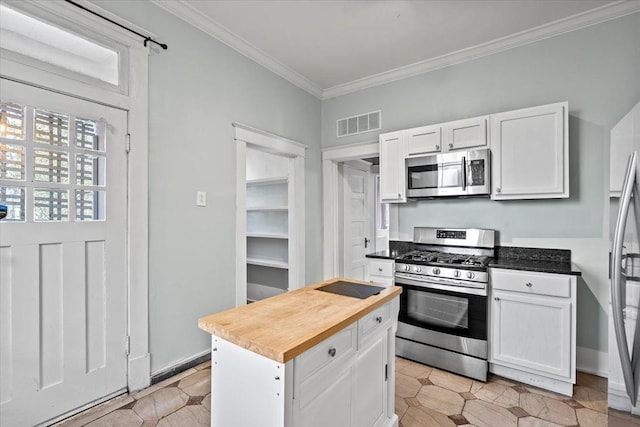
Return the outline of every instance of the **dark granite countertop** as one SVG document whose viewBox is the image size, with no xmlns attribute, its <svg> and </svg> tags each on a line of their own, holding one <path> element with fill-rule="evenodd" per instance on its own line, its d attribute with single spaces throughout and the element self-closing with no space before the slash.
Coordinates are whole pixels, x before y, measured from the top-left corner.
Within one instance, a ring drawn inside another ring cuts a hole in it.
<svg viewBox="0 0 640 427">
<path fill-rule="evenodd" d="M 495 258 L 492 262 L 488 263 L 490 268 L 497 268 L 521 270 L 537 272 L 563 274 L 581 276 L 581 272 L 575 268 L 575 265 L 571 263 L 533 260 L 529 260 L 509 258 Z"/>
<path fill-rule="evenodd" d="M 516 247 L 496 247 L 496 257 L 489 263 L 489 267 L 497 268 L 512 269 L 537 272 L 574 275 L 581 276 L 581 273 L 571 261 L 571 251 L 559 249 L 525 248 Z"/>
<path fill-rule="evenodd" d="M 384 250 L 373 253 L 367 254 L 366 257 L 369 258 L 387 259 L 394 260 L 404 254 L 404 252 L 402 253 L 397 250 Z"/>
<path fill-rule="evenodd" d="M 581 273 L 571 261 L 571 251 L 563 249 L 529 248 L 521 247 L 499 246 L 495 248 L 495 258 L 489 263 L 488 267 L 548 273 L 563 274 L 581 276 Z M 380 251 L 365 255 L 369 258 L 373 258 L 393 260 L 416 248 L 411 242 L 395 241 L 390 241 L 390 249 Z"/>
</svg>

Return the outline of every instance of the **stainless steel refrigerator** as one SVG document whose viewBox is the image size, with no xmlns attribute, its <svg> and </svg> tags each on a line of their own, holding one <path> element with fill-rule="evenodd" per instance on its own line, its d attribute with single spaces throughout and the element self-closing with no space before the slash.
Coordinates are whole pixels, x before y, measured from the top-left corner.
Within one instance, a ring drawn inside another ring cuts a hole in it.
<svg viewBox="0 0 640 427">
<path fill-rule="evenodd" d="M 611 223 L 610 231 L 611 249 L 611 263 L 609 329 L 609 362 L 608 405 L 612 408 L 640 415 L 640 401 L 639 397 L 640 373 L 640 238 L 640 102 L 613 128 L 611 133 L 610 182 L 610 192 L 609 203 Z"/>
</svg>

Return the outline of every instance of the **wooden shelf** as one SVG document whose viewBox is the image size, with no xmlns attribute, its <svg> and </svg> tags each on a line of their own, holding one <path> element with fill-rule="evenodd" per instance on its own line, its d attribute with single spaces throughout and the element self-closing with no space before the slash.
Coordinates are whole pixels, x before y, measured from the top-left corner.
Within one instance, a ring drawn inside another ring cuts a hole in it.
<svg viewBox="0 0 640 427">
<path fill-rule="evenodd" d="M 288 239 L 288 234 L 274 233 L 247 233 L 247 237 L 259 238 L 280 239 Z"/>
<path fill-rule="evenodd" d="M 286 206 L 274 206 L 270 207 L 247 207 L 246 211 L 284 211 L 284 212 L 288 211 L 288 207 Z"/>
<path fill-rule="evenodd" d="M 252 265 L 262 266 L 275 268 L 286 269 L 290 268 L 288 262 L 271 259 L 257 258 L 251 258 L 247 257 L 247 264 Z"/>
<path fill-rule="evenodd" d="M 254 185 L 264 185 L 283 184 L 288 182 L 288 177 L 286 176 L 282 176 L 278 177 L 272 177 L 259 179 L 247 180 L 246 182 L 247 186 Z"/>
</svg>

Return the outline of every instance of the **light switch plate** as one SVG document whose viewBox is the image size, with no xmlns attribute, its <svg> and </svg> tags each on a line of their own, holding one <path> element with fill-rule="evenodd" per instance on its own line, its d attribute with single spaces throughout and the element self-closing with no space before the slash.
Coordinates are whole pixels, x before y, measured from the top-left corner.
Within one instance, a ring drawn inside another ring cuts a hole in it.
<svg viewBox="0 0 640 427">
<path fill-rule="evenodd" d="M 197 191 L 196 204 L 197 206 L 201 206 L 202 207 L 206 206 L 206 192 L 204 191 Z"/>
</svg>

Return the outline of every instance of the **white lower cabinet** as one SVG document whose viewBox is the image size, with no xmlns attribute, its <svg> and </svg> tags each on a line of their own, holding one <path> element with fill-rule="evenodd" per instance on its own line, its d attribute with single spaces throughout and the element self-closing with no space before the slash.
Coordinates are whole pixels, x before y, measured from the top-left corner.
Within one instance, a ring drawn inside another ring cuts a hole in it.
<svg viewBox="0 0 640 427">
<path fill-rule="evenodd" d="M 286 363 L 279 363 L 213 335 L 212 368 L 212 427 L 230 426 L 293 427 L 391 427 L 398 425 L 398 417 L 394 413 L 394 401 L 395 337 L 399 307 L 399 298 L 395 298 Z"/>
<path fill-rule="evenodd" d="M 490 307 L 490 350 L 489 359 L 491 372 L 526 383 L 571 396 L 575 381 L 576 327 L 576 276 L 491 268 L 490 273 L 491 292 Z"/>
<path fill-rule="evenodd" d="M 394 283 L 395 260 L 391 259 L 371 258 L 367 258 L 367 269 L 366 273 L 367 275 L 365 279 L 371 283 L 386 286 L 392 286 Z"/>
</svg>

